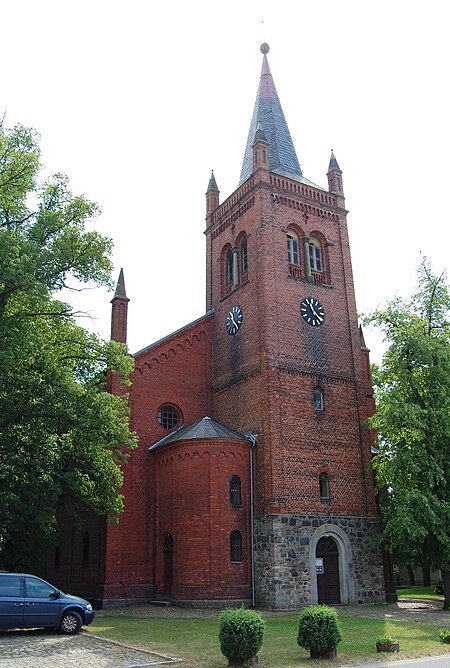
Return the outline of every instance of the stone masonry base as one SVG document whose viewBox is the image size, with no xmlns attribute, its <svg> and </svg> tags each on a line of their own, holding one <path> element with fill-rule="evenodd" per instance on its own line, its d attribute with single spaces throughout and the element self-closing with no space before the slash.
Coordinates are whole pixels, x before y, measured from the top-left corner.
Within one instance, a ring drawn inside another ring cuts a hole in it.
<svg viewBox="0 0 450 668">
<path fill-rule="evenodd" d="M 254 526 L 256 605 L 273 609 L 296 610 L 306 605 L 318 603 L 316 567 L 316 545 L 322 536 L 331 536 L 337 544 L 339 555 L 339 578 L 341 603 L 384 603 L 385 599 L 383 568 L 381 552 L 375 540 L 378 534 L 378 518 L 338 516 L 304 516 L 293 514 L 280 515 L 268 515 L 256 517 Z"/>
</svg>

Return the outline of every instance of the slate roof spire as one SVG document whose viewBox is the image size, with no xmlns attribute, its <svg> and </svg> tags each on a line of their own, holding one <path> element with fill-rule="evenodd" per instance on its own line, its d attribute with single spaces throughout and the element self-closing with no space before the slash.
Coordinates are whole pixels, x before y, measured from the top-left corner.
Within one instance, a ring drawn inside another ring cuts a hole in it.
<svg viewBox="0 0 450 668">
<path fill-rule="evenodd" d="M 126 294 L 124 276 L 123 267 L 120 270 L 119 276 L 116 287 L 115 293 L 112 301 L 119 299 L 130 301 Z"/>
<path fill-rule="evenodd" d="M 329 165 L 328 172 L 335 171 L 337 171 L 341 172 L 340 168 L 335 157 L 333 149 L 331 151 L 331 155 Z"/>
<path fill-rule="evenodd" d="M 242 167 L 239 186 L 253 174 L 253 161 L 252 148 L 257 130 L 262 130 L 269 145 L 269 170 L 278 174 L 298 180 L 302 180 L 302 172 L 278 96 L 270 70 L 267 55 L 269 48 L 268 43 L 263 43 L 260 48 L 263 55 L 262 71 L 253 114 L 249 131 Z"/>
<path fill-rule="evenodd" d="M 219 192 L 219 191 L 215 177 L 213 170 L 212 170 L 210 179 L 208 185 L 207 192 Z"/>
<path fill-rule="evenodd" d="M 332 148 L 331 155 L 327 174 L 329 189 L 329 191 L 343 197 L 344 196 L 342 176 L 342 172 L 336 159 Z"/>
<path fill-rule="evenodd" d="M 258 122 L 257 127 L 254 139 L 254 144 L 257 141 L 261 140 L 267 142 L 267 140 L 263 130 L 261 126 L 261 123 L 259 119 Z"/>
</svg>

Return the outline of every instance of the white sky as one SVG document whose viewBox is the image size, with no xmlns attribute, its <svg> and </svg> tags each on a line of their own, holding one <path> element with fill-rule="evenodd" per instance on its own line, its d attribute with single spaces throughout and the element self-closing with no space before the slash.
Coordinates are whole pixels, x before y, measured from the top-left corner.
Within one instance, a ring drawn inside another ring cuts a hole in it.
<svg viewBox="0 0 450 668">
<path fill-rule="evenodd" d="M 128 343 L 133 353 L 205 313 L 205 191 L 213 167 L 223 202 L 237 186 L 261 69 L 260 43 L 270 43 L 269 64 L 305 178 L 324 187 L 331 147 L 343 172 L 358 310 L 366 313 L 397 294 L 408 296 L 414 288 L 421 252 L 428 256 L 436 273 L 448 267 L 449 223 L 447 200 L 449 177 L 449 32 L 450 4 L 445 0 L 341 0 L 227 1 L 77 0 L 4 0 L 0 9 L 0 112 L 6 111 L 6 126 L 19 122 L 36 128 L 42 136 L 43 161 L 48 172 L 61 171 L 68 174 L 73 190 L 99 203 L 104 211 L 94 227 L 114 239 L 116 276 L 123 266 L 127 292 L 130 297 Z M 108 339 L 110 332 L 110 292 L 97 290 L 84 292 L 71 302 L 94 317 L 82 323 Z M 366 341 L 377 361 L 381 349 L 376 333 L 366 331 Z"/>
</svg>

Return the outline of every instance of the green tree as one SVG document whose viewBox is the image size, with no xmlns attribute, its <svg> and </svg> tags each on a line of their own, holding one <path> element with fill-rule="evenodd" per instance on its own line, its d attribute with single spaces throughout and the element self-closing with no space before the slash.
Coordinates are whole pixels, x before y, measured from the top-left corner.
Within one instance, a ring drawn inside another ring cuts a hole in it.
<svg viewBox="0 0 450 668">
<path fill-rule="evenodd" d="M 19 126 L 9 130 L 0 125 L 0 403 L 0 567 L 31 568 L 36 562 L 37 549 L 45 538 L 56 537 L 56 512 L 62 500 L 75 517 L 85 509 L 115 519 L 123 507 L 120 489 L 122 482 L 121 464 L 128 448 L 134 446 L 136 437 L 129 431 L 126 395 L 114 396 L 106 391 L 106 368 L 116 371 L 125 384 L 133 366 L 125 346 L 114 342 L 104 342 L 77 325 L 70 306 L 57 298 L 60 290 L 75 284 L 111 285 L 111 241 L 86 227 L 100 213 L 96 204 L 71 193 L 66 177 L 57 174 L 43 183 L 39 182 L 40 165 L 39 138 L 33 130 Z"/>
<path fill-rule="evenodd" d="M 383 309 L 373 313 L 366 319 L 381 329 L 390 345 L 379 369 L 374 365 L 373 376 L 376 396 L 377 412 L 370 421 L 370 425 L 377 430 L 379 438 L 379 453 L 374 459 L 383 525 L 382 538 L 399 563 L 411 561 L 443 569 L 445 574 L 445 610 L 449 607 L 450 569 L 450 326 L 449 320 L 450 292 L 443 275 L 436 277 L 424 258 L 418 271 L 418 290 L 408 303 L 396 297 Z"/>
</svg>

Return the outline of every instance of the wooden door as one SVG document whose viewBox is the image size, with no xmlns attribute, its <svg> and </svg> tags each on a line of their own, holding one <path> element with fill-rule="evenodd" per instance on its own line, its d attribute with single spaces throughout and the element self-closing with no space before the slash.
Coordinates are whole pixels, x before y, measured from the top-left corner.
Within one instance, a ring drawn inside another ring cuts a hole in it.
<svg viewBox="0 0 450 668">
<path fill-rule="evenodd" d="M 319 540 L 316 550 L 316 558 L 321 561 L 321 566 L 318 570 L 317 575 L 318 603 L 321 604 L 338 604 L 341 602 L 340 597 L 339 572 L 339 555 L 338 548 L 335 541 L 330 536 L 325 536 Z"/>
</svg>

